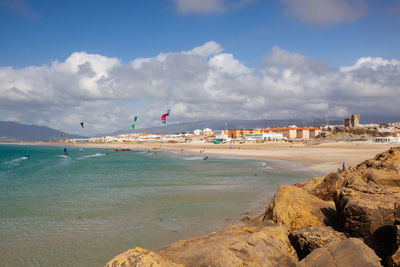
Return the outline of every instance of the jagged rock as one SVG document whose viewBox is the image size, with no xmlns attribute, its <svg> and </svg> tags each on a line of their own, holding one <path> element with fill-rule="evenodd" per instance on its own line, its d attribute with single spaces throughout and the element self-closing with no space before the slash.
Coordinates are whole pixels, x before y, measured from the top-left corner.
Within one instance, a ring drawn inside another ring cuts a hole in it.
<svg viewBox="0 0 400 267">
<path fill-rule="evenodd" d="M 289 241 L 285 229 L 281 226 L 268 221 L 267 225 L 257 226 L 232 226 L 221 232 L 205 236 L 179 241 L 167 247 L 157 251 L 161 255 L 175 262 L 183 264 L 188 267 L 201 266 L 225 267 L 226 266 L 295 266 L 298 262 L 296 254 Z"/>
<path fill-rule="evenodd" d="M 107 267 L 184 267 L 184 265 L 174 263 L 168 259 L 164 258 L 157 254 L 153 252 L 139 247 L 134 247 L 136 248 L 131 249 L 120 254 L 114 258 L 105 265 Z"/>
<path fill-rule="evenodd" d="M 373 250 L 366 245 L 360 240 L 355 238 L 354 238 L 348 238 L 348 239 L 333 241 L 322 247 L 314 250 L 305 258 L 297 265 L 300 267 L 341 266 L 365 267 L 382 266 L 380 263 L 380 258 L 375 254 Z"/>
<path fill-rule="evenodd" d="M 398 248 L 398 250 L 389 258 L 388 265 L 390 267 L 400 267 L 400 248 Z"/>
<path fill-rule="evenodd" d="M 326 200 L 332 200 L 335 191 L 348 185 L 357 184 L 368 184 L 377 185 L 400 186 L 400 147 L 392 148 L 387 151 L 377 155 L 374 159 L 367 160 L 355 167 L 348 167 L 343 170 L 330 174 L 317 186 L 312 190 L 312 194 Z"/>
<path fill-rule="evenodd" d="M 379 185 L 348 185 L 348 187 L 338 190 L 334 197 L 335 202 L 340 225 L 342 226 L 345 233 L 350 236 L 364 238 L 368 245 L 375 249 L 378 255 L 384 258 L 393 254 L 397 246 L 397 231 L 395 226 L 396 218 L 396 203 L 400 203 L 400 188 L 396 187 L 387 187 Z"/>
<path fill-rule="evenodd" d="M 298 188 L 294 186 L 280 186 L 274 196 L 274 197 L 264 215 L 264 219 L 270 219 L 285 226 L 289 232 L 293 230 L 309 226 L 314 226 L 335 225 L 336 214 L 334 204 L 332 201 L 324 201 L 312 195 L 301 188 Z"/>
<path fill-rule="evenodd" d="M 333 228 L 325 226 L 311 226 L 292 231 L 289 235 L 289 239 L 292 245 L 295 249 L 300 260 L 307 256 L 309 254 L 315 249 L 323 246 L 329 242 L 339 240 L 346 239 L 346 236 L 342 233 L 334 230 Z"/>
<path fill-rule="evenodd" d="M 325 178 L 326 177 L 314 177 L 303 184 L 302 188 L 306 191 L 310 193 L 312 192 L 314 188 L 320 184 Z"/>
</svg>

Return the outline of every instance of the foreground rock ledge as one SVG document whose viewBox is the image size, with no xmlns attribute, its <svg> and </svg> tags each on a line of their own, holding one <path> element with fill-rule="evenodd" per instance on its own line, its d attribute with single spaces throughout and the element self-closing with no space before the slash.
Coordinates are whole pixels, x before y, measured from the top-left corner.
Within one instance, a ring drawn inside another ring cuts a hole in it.
<svg viewBox="0 0 400 267">
<path fill-rule="evenodd" d="M 215 267 L 236 266 L 252 266 L 256 267 L 267 266 L 295 266 L 298 262 L 297 256 L 288 239 L 285 228 L 268 221 L 267 225 L 249 226 L 231 226 L 224 231 L 209 235 L 186 240 L 179 241 L 167 247 L 157 251 L 161 255 L 177 263 L 181 263 L 187 266 L 211 266 Z"/>
<path fill-rule="evenodd" d="M 302 267 L 341 266 L 350 266 L 375 267 L 382 266 L 380 263 L 380 258 L 375 254 L 373 250 L 366 245 L 360 240 L 355 238 L 347 238 L 349 239 L 335 241 L 331 242 L 324 246 L 315 250 L 299 263 L 298 267 Z"/>
<path fill-rule="evenodd" d="M 184 265 L 176 264 L 169 260 L 164 258 L 157 254 L 153 252 L 139 247 L 134 248 L 120 254 L 107 263 L 105 267 L 145 267 L 149 266 L 154 267 L 184 267 Z"/>
</svg>

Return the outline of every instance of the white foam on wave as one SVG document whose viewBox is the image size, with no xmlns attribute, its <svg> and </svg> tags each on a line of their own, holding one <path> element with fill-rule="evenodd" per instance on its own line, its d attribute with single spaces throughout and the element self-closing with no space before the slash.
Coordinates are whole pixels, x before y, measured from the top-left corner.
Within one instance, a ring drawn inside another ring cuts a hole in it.
<svg viewBox="0 0 400 267">
<path fill-rule="evenodd" d="M 83 156 L 78 158 L 79 159 L 89 158 L 96 157 L 104 156 L 107 154 L 101 153 L 95 153 L 95 154 Z"/>
<path fill-rule="evenodd" d="M 203 160 L 204 157 L 191 157 L 189 158 L 183 158 L 186 160 Z"/>
<path fill-rule="evenodd" d="M 259 162 L 261 166 L 262 168 L 263 166 L 263 169 L 273 170 L 274 169 L 270 166 L 268 166 L 266 162 Z"/>
<path fill-rule="evenodd" d="M 28 157 L 24 157 L 26 156 L 18 158 L 8 161 L 4 162 L 3 164 L 7 166 L 15 166 L 22 162 L 23 161 L 27 159 L 28 159 Z"/>
</svg>

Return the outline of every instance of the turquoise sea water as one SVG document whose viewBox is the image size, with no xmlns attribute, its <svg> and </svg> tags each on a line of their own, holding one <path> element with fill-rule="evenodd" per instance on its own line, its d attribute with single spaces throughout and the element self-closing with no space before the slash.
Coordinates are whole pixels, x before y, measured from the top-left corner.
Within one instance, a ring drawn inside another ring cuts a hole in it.
<svg viewBox="0 0 400 267">
<path fill-rule="evenodd" d="M 219 230 L 249 214 L 253 215 L 262 213 L 268 201 L 280 184 L 292 184 L 305 181 L 316 173 L 293 163 L 276 160 L 254 160 L 209 156 L 208 161 L 199 156 L 182 153 L 143 151 L 117 152 L 105 149 L 70 147 L 66 158 L 63 154 L 63 147 L 51 146 L 22 146 L 0 145 L 0 263 L 5 266 L 102 266 L 114 256 L 135 246 L 155 250 L 177 240 Z M 27 147 L 30 153 L 29 159 L 24 157 Z"/>
</svg>

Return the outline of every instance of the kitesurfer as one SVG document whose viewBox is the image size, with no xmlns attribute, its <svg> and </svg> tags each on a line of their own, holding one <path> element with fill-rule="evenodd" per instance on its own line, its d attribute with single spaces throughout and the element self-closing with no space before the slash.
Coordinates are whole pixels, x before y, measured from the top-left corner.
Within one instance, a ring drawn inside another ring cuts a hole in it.
<svg viewBox="0 0 400 267">
<path fill-rule="evenodd" d="M 65 156 L 68 155 L 67 150 L 67 148 L 64 148 L 64 154 Z"/>
</svg>

